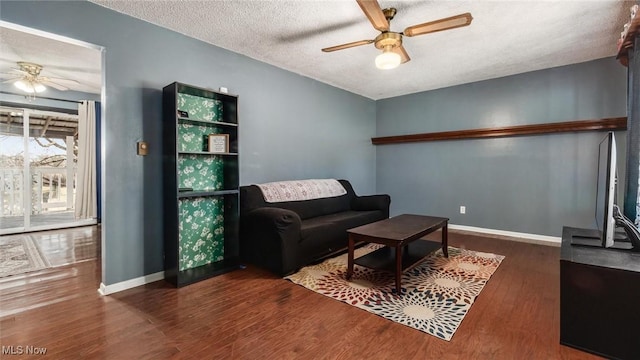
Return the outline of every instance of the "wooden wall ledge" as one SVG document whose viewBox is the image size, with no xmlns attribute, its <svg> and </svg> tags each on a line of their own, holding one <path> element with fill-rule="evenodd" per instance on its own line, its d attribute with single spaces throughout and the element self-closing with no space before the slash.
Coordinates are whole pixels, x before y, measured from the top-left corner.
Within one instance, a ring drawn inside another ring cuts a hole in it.
<svg viewBox="0 0 640 360">
<path fill-rule="evenodd" d="M 371 138 L 372 144 L 377 145 L 416 142 L 469 139 L 488 138 L 545 134 L 568 132 L 593 131 L 605 131 L 626 130 L 627 126 L 627 118 L 625 117 L 585 120 L 564 122 L 491 128 L 451 131 L 380 137 Z"/>
</svg>

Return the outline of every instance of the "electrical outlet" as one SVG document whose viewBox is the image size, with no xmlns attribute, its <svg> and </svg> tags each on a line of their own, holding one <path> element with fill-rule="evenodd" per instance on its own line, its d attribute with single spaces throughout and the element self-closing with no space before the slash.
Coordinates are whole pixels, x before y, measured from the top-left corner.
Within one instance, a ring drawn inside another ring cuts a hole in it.
<svg viewBox="0 0 640 360">
<path fill-rule="evenodd" d="M 466 206 L 460 206 L 460 214 L 466 214 Z"/>
</svg>

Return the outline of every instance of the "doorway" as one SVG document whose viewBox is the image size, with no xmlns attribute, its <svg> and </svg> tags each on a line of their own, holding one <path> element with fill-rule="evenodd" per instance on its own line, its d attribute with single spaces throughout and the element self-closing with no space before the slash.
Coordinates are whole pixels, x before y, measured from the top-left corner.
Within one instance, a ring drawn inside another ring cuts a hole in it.
<svg viewBox="0 0 640 360">
<path fill-rule="evenodd" d="M 78 215 L 76 203 L 79 188 L 85 189 L 86 175 L 78 176 L 78 164 L 84 162 L 89 154 L 92 162 L 98 168 L 96 176 L 90 178 L 92 191 L 99 200 L 100 190 L 100 105 L 103 101 L 103 72 L 104 48 L 72 39 L 6 22 L 0 20 L 0 74 L 3 80 L 0 89 L 0 235 L 90 225 L 99 222 L 100 212 Z M 84 147 L 79 147 L 79 104 L 85 100 L 95 104 L 97 116 L 93 123 L 98 132 L 95 136 L 97 150 L 83 152 Z M 85 154 L 83 160 L 79 161 L 79 154 Z"/>
</svg>

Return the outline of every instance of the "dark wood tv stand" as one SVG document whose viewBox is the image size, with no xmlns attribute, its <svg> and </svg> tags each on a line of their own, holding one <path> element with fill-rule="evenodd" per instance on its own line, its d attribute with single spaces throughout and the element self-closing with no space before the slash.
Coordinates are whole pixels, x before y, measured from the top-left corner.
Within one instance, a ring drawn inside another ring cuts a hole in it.
<svg viewBox="0 0 640 360">
<path fill-rule="evenodd" d="M 589 237 L 595 230 L 563 227 L 560 266 L 560 343 L 608 358 L 619 359 L 640 359 L 640 304 L 640 253 L 628 251 L 570 245 L 573 236 Z"/>
</svg>

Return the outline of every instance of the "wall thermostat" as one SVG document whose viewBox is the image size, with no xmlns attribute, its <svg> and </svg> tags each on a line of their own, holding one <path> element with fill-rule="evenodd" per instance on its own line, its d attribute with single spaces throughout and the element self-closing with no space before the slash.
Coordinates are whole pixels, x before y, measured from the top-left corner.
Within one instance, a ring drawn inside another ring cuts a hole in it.
<svg viewBox="0 0 640 360">
<path fill-rule="evenodd" d="M 137 154 L 140 155 L 145 156 L 143 155 L 148 155 L 148 145 L 145 141 L 141 141 L 137 143 Z"/>
</svg>

